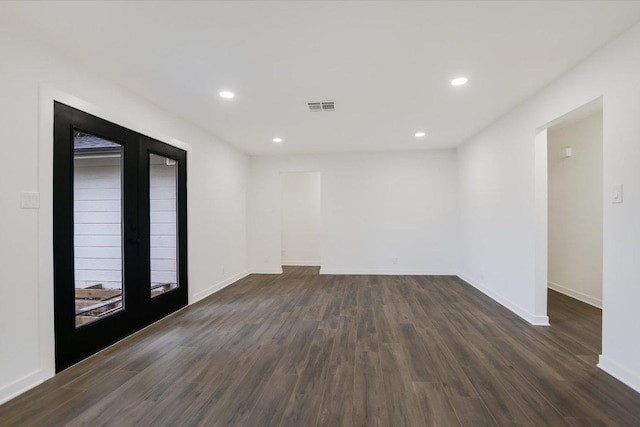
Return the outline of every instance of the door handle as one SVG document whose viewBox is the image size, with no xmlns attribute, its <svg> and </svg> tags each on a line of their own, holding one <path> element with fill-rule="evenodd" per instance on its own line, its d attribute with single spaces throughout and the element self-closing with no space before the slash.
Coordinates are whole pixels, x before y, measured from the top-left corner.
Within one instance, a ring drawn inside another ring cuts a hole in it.
<svg viewBox="0 0 640 427">
<path fill-rule="evenodd" d="M 127 241 L 127 243 L 134 244 L 140 244 L 141 242 L 139 238 L 128 238 Z"/>
</svg>

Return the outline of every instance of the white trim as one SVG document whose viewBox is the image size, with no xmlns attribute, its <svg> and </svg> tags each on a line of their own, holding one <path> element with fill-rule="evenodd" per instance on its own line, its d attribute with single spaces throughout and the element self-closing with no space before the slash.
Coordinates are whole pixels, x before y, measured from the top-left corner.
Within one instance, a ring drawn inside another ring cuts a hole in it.
<svg viewBox="0 0 640 427">
<path fill-rule="evenodd" d="M 599 362 L 596 366 L 636 391 L 640 393 L 640 375 L 627 368 L 621 364 L 612 360 L 604 355 L 599 355 Z"/>
<path fill-rule="evenodd" d="M 194 294 L 189 304 L 190 305 L 207 297 L 242 279 L 246 277 L 250 274 L 248 271 L 244 271 L 228 278 L 211 286 L 204 290 L 198 292 Z"/>
<path fill-rule="evenodd" d="M 250 270 L 250 274 L 282 274 L 283 272 L 282 268 L 265 268 L 263 269 L 252 269 Z"/>
<path fill-rule="evenodd" d="M 452 276 L 457 275 L 452 270 L 433 270 L 411 269 L 386 269 L 364 268 L 343 268 L 321 267 L 320 274 L 325 275 L 329 274 L 334 275 L 426 275 L 424 276 L 433 275 L 447 275 Z"/>
<path fill-rule="evenodd" d="M 39 308 L 36 313 L 38 324 L 38 353 L 39 365 L 37 370 L 39 379 L 32 380 L 29 387 L 22 389 L 21 393 L 37 385 L 43 381 L 55 375 L 55 341 L 54 318 L 53 273 L 53 186 L 51 177 L 53 176 L 53 143 L 54 101 L 59 101 L 71 105 L 84 104 L 81 100 L 45 84 L 40 84 L 39 88 L 38 147 L 38 190 L 40 194 L 40 208 L 38 212 L 38 276 L 37 303 Z"/>
<path fill-rule="evenodd" d="M 548 303 L 547 299 L 548 259 L 548 153 L 547 129 L 544 129 L 536 134 L 534 140 L 534 190 L 535 202 L 534 206 L 535 220 L 535 245 L 533 265 L 534 269 L 534 280 L 533 309 L 534 313 L 543 313 L 547 314 Z"/>
<path fill-rule="evenodd" d="M 101 107 L 46 83 L 40 83 L 40 95 L 41 107 L 43 101 L 50 104 L 51 112 L 51 116 L 53 119 L 53 101 L 57 101 L 74 108 L 142 134 L 161 141 L 167 144 L 188 152 L 192 150 L 192 145 L 162 132 L 158 132 L 156 127 L 150 122 L 138 120 L 132 120 L 132 115 L 123 113 L 123 110 L 112 110 Z M 53 142 L 53 127 L 48 138 Z"/>
<path fill-rule="evenodd" d="M 515 303 L 491 290 L 465 275 L 459 273 L 457 276 L 462 280 L 480 291 L 519 316 L 531 324 L 537 326 L 549 326 L 549 320 L 548 316 L 538 316 L 529 312 Z"/>
<path fill-rule="evenodd" d="M 317 261 L 292 260 L 287 261 L 283 260 L 282 263 L 283 266 L 311 266 L 316 267 L 321 266 L 321 262 L 319 260 Z"/>
<path fill-rule="evenodd" d="M 18 379 L 0 388 L 0 404 L 7 402 L 15 397 L 40 384 L 49 378 L 50 376 L 45 374 L 42 370 L 39 369 Z"/>
<path fill-rule="evenodd" d="M 548 281 L 548 288 L 588 304 L 600 309 L 602 309 L 602 300 L 568 288 L 551 281 Z"/>
</svg>

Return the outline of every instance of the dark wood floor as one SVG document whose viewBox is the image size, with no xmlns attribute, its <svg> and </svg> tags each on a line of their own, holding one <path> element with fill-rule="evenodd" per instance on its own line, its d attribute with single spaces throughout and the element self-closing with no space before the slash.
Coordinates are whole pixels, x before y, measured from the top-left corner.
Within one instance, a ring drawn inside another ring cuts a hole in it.
<svg viewBox="0 0 640 427">
<path fill-rule="evenodd" d="M 341 426 L 508 425 L 553 426 L 640 425 L 640 396 L 595 367 L 600 349 L 600 311 L 551 291 L 550 296 L 551 327 L 533 327 L 457 278 L 409 276 L 318 276 L 317 269 L 294 267 L 277 276 L 253 275 L 83 362 L 0 407 L 1 426 L 62 425 L 165 426 L 192 425 L 219 426 Z"/>
</svg>

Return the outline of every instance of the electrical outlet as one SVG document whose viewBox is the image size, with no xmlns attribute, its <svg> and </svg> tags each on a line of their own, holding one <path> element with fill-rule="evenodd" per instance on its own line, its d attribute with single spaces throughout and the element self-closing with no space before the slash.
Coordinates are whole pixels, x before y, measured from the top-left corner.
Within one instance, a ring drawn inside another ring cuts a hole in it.
<svg viewBox="0 0 640 427">
<path fill-rule="evenodd" d="M 395 257 L 392 259 L 392 263 L 395 265 L 399 264 L 398 263 L 398 259 L 399 258 Z"/>
</svg>

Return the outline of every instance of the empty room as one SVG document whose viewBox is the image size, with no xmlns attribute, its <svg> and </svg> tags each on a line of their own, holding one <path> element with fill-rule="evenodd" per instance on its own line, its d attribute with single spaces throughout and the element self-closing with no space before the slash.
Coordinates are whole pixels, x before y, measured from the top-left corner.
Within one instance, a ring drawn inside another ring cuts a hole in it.
<svg viewBox="0 0 640 427">
<path fill-rule="evenodd" d="M 640 1 L 7 1 L 0 2 L 0 143 L 6 159 L 0 171 L 0 426 L 640 426 L 640 91 Z"/>
</svg>

